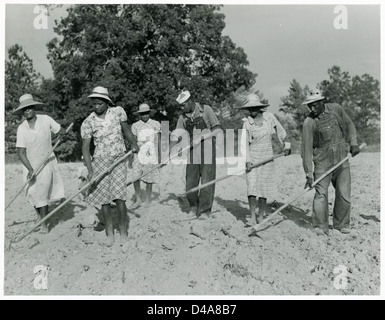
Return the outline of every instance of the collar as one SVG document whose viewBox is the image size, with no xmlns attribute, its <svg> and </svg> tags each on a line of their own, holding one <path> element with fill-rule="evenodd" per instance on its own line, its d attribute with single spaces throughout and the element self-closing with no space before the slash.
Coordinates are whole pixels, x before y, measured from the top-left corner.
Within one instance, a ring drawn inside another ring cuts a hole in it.
<svg viewBox="0 0 385 320">
<path fill-rule="evenodd" d="M 312 118 L 316 120 L 319 120 L 322 116 L 326 114 L 330 114 L 329 110 L 328 110 L 325 108 L 324 112 L 323 112 L 317 116 L 316 116 L 312 114 Z"/>
<path fill-rule="evenodd" d="M 244 122 L 245 121 L 247 120 L 251 125 L 255 123 L 254 118 L 253 118 L 250 116 L 246 117 L 248 118 L 244 118 Z M 263 120 L 268 121 L 268 116 L 267 112 L 263 112 L 262 116 Z"/>
<path fill-rule="evenodd" d="M 200 104 L 201 103 L 196 102 L 195 104 L 195 108 L 193 112 L 192 112 L 190 116 L 186 114 L 187 117 L 193 119 L 197 117 L 202 113 L 203 113 L 204 109 L 203 108 Z"/>
<path fill-rule="evenodd" d="M 106 120 L 104 119 L 103 119 L 97 116 L 95 112 L 94 111 L 91 113 L 91 117 L 94 119 L 97 119 L 101 121 Z M 107 111 L 106 112 L 106 118 L 107 116 L 111 111 L 111 107 L 108 107 Z"/>
<path fill-rule="evenodd" d="M 140 125 L 145 124 L 150 124 L 152 120 L 151 118 L 146 122 L 145 122 L 142 120 L 141 119 L 136 122 L 140 124 Z"/>
</svg>

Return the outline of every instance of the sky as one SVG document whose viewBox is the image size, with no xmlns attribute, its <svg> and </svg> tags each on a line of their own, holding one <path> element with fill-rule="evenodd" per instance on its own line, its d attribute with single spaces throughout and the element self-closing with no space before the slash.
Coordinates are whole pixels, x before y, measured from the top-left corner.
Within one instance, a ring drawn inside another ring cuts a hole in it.
<svg viewBox="0 0 385 320">
<path fill-rule="evenodd" d="M 302 86 L 306 84 L 312 88 L 322 81 L 328 78 L 327 70 L 334 65 L 340 66 L 343 71 L 347 71 L 352 75 L 360 75 L 367 73 L 380 81 L 380 5 L 345 5 L 347 21 L 347 29 L 335 29 L 334 21 L 341 16 L 341 11 L 334 13 L 335 5 L 280 5 L 238 4 L 236 5 L 224 5 L 220 12 L 225 14 L 225 28 L 222 35 L 228 35 L 237 46 L 243 48 L 248 58 L 250 71 L 258 74 L 255 86 L 269 101 L 273 112 L 278 111 L 281 97 L 287 95 L 291 80 L 296 79 Z M 53 30 L 55 20 L 66 14 L 65 6 L 52 11 L 49 16 L 47 29 L 34 29 L 34 21 L 38 14 L 34 12 L 35 4 L 18 4 L 8 3 L 5 12 L 5 49 L 16 43 L 22 45 L 24 50 L 33 61 L 35 69 L 46 77 L 52 77 L 52 69 L 46 57 L 48 53 L 46 43 L 56 36 Z"/>
</svg>

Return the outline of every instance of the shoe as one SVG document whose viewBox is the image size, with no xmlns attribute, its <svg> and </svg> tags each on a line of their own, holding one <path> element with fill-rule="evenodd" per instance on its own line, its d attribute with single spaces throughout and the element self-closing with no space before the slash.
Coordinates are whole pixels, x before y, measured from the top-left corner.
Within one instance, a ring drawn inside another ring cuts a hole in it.
<svg viewBox="0 0 385 320">
<path fill-rule="evenodd" d="M 315 227 L 314 230 L 314 232 L 319 236 L 323 236 L 328 234 L 323 230 L 323 229 L 319 227 Z"/>
<path fill-rule="evenodd" d="M 345 227 L 344 227 L 340 229 L 336 229 L 338 230 L 343 234 L 350 234 L 350 232 L 351 232 L 349 228 Z"/>
</svg>

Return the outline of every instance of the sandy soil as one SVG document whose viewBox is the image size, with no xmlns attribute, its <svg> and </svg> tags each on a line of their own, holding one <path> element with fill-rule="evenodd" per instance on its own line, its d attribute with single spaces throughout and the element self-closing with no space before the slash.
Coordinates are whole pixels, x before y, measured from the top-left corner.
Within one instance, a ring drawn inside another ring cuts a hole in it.
<svg viewBox="0 0 385 320">
<path fill-rule="evenodd" d="M 248 214 L 245 176 L 232 177 L 217 184 L 213 216 L 207 220 L 187 220 L 188 205 L 185 198 L 180 199 L 176 195 L 184 190 L 184 165 L 170 165 L 162 168 L 162 182 L 154 187 L 154 198 L 151 207 L 129 210 L 130 220 L 129 241 L 121 247 L 118 233 L 113 248 L 102 247 L 99 242 L 105 238 L 104 231 L 94 231 L 90 223 L 97 210 L 90 207 L 77 196 L 50 219 L 50 234 L 44 235 L 34 232 L 4 252 L 4 295 L 380 295 L 380 153 L 364 153 L 350 160 L 352 173 L 352 233 L 348 236 L 332 229 L 329 237 L 316 236 L 311 229 L 311 206 L 313 191 L 307 193 L 278 215 L 256 236 L 249 236 L 251 229 L 245 227 L 245 219 Z M 275 160 L 282 179 L 279 188 L 281 195 L 279 199 L 268 199 L 270 213 L 303 191 L 305 181 L 299 155 Z M 36 218 L 34 210 L 21 194 L 5 213 L 5 235 L 11 239 L 31 229 Z M 21 163 L 5 166 L 5 203 L 9 202 L 22 185 Z M 59 164 L 65 184 L 67 196 L 71 197 L 77 190 L 76 172 L 80 164 Z M 48 266 L 48 288 L 44 290 L 35 289 L 34 267 L 39 265 Z M 218 165 L 217 177 L 226 173 L 225 165 Z M 330 212 L 334 199 L 334 190 L 330 187 Z M 133 185 L 128 188 L 129 200 L 133 195 Z M 346 274 L 347 283 L 339 281 Z M 86 227 L 79 232 L 79 224 Z M 133 203 L 128 200 L 127 207 Z"/>
</svg>

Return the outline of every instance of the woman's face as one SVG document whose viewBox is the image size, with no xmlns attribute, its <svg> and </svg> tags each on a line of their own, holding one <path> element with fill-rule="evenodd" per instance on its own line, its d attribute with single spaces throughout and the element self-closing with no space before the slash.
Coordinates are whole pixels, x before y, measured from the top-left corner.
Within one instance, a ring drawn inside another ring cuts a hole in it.
<svg viewBox="0 0 385 320">
<path fill-rule="evenodd" d="M 23 113 L 24 117 L 28 120 L 29 120 L 33 119 L 36 115 L 36 111 L 35 111 L 34 107 L 31 106 L 29 107 L 24 108 Z"/>
<path fill-rule="evenodd" d="M 97 98 L 93 98 L 92 100 L 94 112 L 98 115 L 103 115 L 101 114 L 105 113 L 108 108 L 108 105 L 106 101 L 102 99 Z"/>
<path fill-rule="evenodd" d="M 140 114 L 140 118 L 143 122 L 147 122 L 150 118 L 150 111 L 143 113 Z"/>
</svg>

